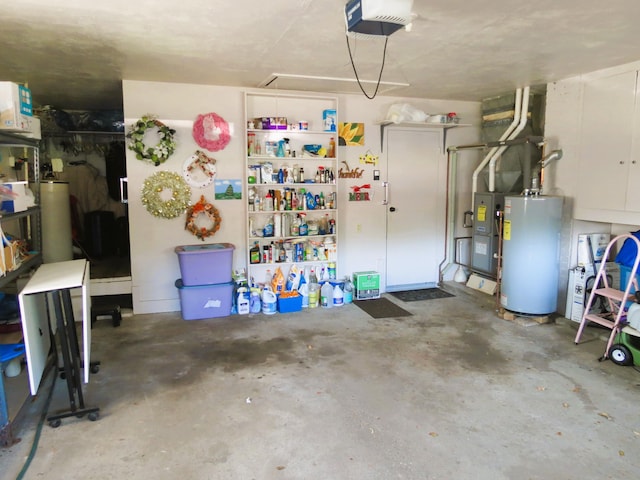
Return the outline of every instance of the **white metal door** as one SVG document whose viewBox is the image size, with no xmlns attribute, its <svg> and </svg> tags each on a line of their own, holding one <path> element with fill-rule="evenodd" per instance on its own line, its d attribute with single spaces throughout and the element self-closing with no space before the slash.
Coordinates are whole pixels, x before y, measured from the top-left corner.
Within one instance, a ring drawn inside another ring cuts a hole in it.
<svg viewBox="0 0 640 480">
<path fill-rule="evenodd" d="M 388 196 L 387 215 L 386 288 L 389 291 L 411 288 L 435 286 L 439 279 L 439 266 L 444 254 L 444 235 L 446 180 L 446 159 L 441 150 L 442 130 L 388 128 L 385 146 L 387 161 Z"/>
</svg>

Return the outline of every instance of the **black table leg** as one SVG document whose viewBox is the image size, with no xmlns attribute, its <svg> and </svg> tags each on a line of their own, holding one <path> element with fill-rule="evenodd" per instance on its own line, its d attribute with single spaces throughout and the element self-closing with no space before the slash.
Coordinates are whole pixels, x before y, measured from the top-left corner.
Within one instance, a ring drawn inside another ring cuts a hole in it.
<svg viewBox="0 0 640 480">
<path fill-rule="evenodd" d="M 59 340 L 63 359 L 63 369 L 66 381 L 70 406 L 69 411 L 59 413 L 46 417 L 51 427 L 58 427 L 62 418 L 73 416 L 81 417 L 88 413 L 89 420 L 97 420 L 99 408 L 85 408 L 82 387 L 80 371 L 80 352 L 69 289 L 51 291 L 54 313 L 56 317 L 57 332 L 56 336 Z"/>
</svg>

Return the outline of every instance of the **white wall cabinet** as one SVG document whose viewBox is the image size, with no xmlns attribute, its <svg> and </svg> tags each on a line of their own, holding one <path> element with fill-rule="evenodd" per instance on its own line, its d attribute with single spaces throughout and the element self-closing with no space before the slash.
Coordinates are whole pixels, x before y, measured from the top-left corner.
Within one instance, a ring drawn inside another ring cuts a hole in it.
<svg viewBox="0 0 640 480">
<path fill-rule="evenodd" d="M 583 106 L 581 136 L 581 149 L 579 167 L 577 174 L 578 183 L 574 216 L 578 219 L 612 223 L 640 224 L 640 89 L 638 83 L 638 72 L 634 70 L 585 80 L 583 91 Z"/>
<path fill-rule="evenodd" d="M 245 93 L 246 140 L 247 144 L 245 182 L 246 201 L 247 263 L 249 276 L 256 282 L 264 282 L 268 269 L 272 275 L 279 268 L 286 277 L 292 265 L 315 270 L 319 279 L 323 269 L 328 269 L 330 263 L 337 263 L 338 189 L 338 166 L 337 97 Z M 322 114 L 326 111 L 336 111 L 333 120 L 325 121 Z M 313 146 L 326 150 L 326 155 L 309 153 Z M 277 128 L 269 128 L 269 122 L 282 124 Z"/>
</svg>

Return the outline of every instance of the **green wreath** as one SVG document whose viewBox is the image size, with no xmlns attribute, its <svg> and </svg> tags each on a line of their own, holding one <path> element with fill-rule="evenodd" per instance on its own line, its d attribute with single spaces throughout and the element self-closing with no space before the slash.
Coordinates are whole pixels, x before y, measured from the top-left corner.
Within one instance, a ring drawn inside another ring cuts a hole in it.
<svg viewBox="0 0 640 480">
<path fill-rule="evenodd" d="M 142 191 L 142 203 L 151 214 L 155 216 L 170 219 L 174 218 L 184 213 L 190 205 L 191 190 L 181 175 L 174 172 L 165 171 L 161 171 L 152 175 L 145 180 Z M 165 190 L 171 190 L 172 194 L 170 199 L 166 201 L 162 199 L 161 194 Z"/>
<path fill-rule="evenodd" d="M 132 126 L 132 130 L 126 136 L 131 140 L 128 145 L 128 148 L 136 153 L 136 159 L 148 161 L 157 166 L 167 160 L 170 155 L 174 153 L 176 146 L 174 139 L 175 130 L 170 128 L 152 116 L 144 116 Z M 147 147 L 143 142 L 146 131 L 151 128 L 156 128 L 161 141 L 153 147 Z"/>
</svg>

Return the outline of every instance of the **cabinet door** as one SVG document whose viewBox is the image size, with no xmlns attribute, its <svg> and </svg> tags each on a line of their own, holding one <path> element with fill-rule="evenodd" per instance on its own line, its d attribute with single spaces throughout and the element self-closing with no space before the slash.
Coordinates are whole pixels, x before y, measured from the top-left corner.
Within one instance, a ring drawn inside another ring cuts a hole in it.
<svg viewBox="0 0 640 480">
<path fill-rule="evenodd" d="M 628 166 L 628 176 L 626 186 L 626 199 L 625 210 L 629 212 L 640 212 L 640 79 L 636 77 L 636 92 L 634 117 L 632 141 L 632 151 Z"/>
<path fill-rule="evenodd" d="M 584 93 L 581 142 L 582 148 L 577 176 L 579 181 L 576 203 L 577 210 L 584 212 L 577 217 L 584 217 L 590 209 L 603 210 L 625 210 L 627 203 L 627 185 L 634 127 L 634 111 L 636 80 L 636 72 L 634 71 L 588 81 L 584 86 Z"/>
</svg>

